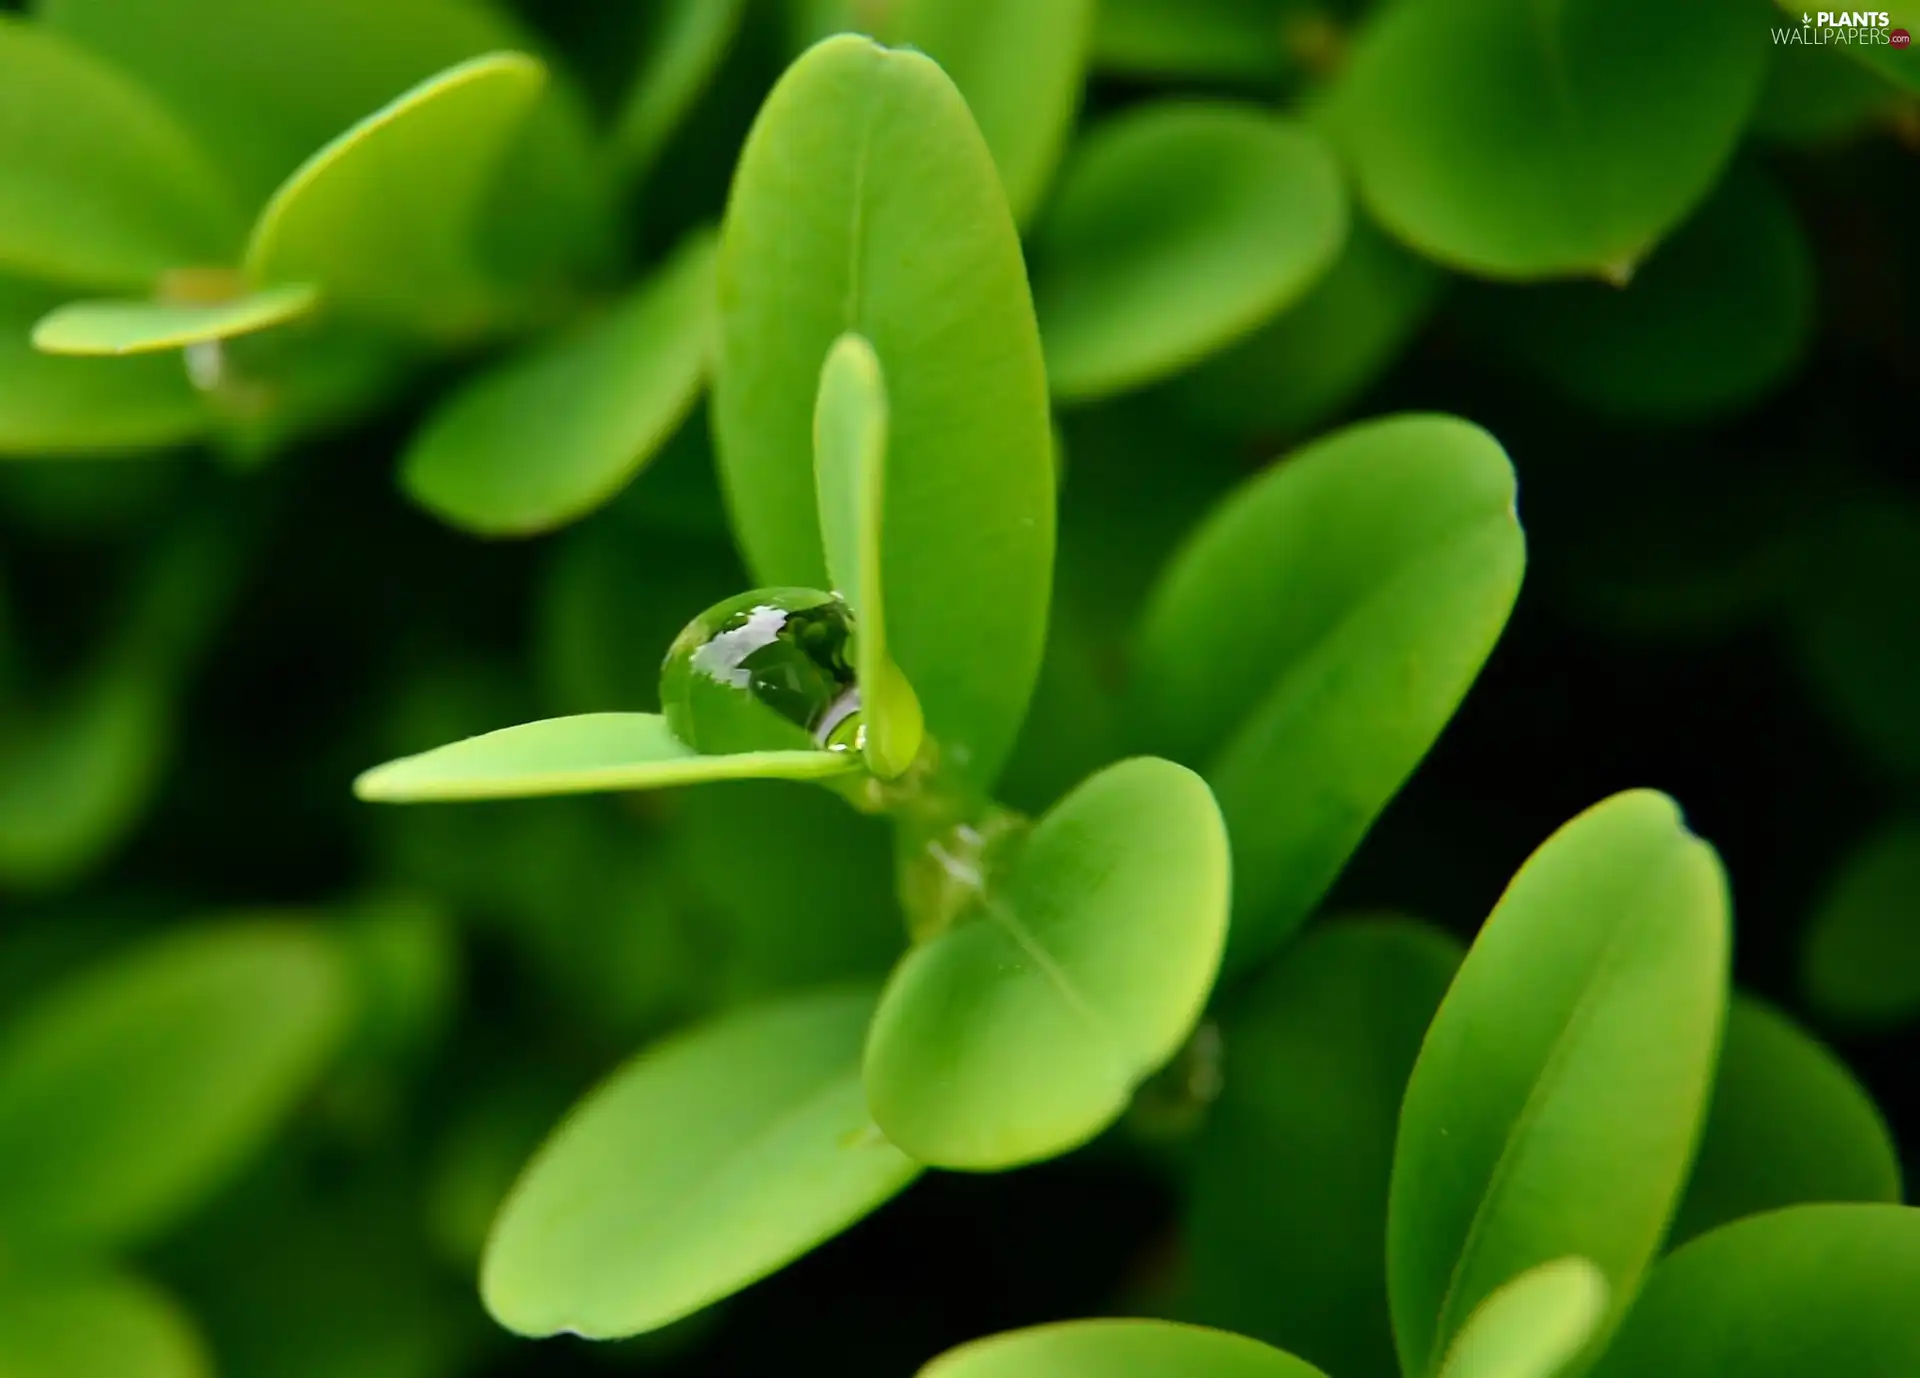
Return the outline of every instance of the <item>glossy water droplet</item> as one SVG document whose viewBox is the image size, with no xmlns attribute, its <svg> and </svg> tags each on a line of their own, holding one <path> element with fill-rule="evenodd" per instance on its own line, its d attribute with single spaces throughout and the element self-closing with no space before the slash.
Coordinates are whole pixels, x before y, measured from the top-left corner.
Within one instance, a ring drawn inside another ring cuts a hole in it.
<svg viewBox="0 0 1920 1378">
<path fill-rule="evenodd" d="M 676 637 L 662 666 L 661 698 L 669 726 L 686 744 L 706 754 L 789 749 L 858 750 L 860 732 L 859 695 L 853 672 L 851 617 L 845 604 L 831 594 L 799 587 L 755 590 L 721 602 L 698 616 Z"/>
</svg>

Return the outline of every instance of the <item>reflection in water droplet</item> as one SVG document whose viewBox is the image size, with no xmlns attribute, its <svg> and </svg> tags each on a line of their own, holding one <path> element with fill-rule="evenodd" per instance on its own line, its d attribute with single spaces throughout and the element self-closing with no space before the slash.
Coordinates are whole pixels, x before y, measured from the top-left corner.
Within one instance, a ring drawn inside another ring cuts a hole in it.
<svg viewBox="0 0 1920 1378">
<path fill-rule="evenodd" d="M 797 587 L 755 590 L 715 605 L 691 621 L 671 645 L 662 668 L 661 696 L 669 726 L 686 744 L 708 754 L 761 750 L 857 747 L 861 728 L 851 652 L 852 621 L 845 603 L 827 593 Z"/>
</svg>

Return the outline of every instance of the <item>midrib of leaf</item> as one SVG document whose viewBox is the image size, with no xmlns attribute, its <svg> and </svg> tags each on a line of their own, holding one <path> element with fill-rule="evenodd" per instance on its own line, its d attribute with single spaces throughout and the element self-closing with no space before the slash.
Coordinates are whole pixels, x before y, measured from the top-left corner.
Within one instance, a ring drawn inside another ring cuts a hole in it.
<svg viewBox="0 0 1920 1378">
<path fill-rule="evenodd" d="M 858 147 L 855 156 L 848 242 L 847 290 L 842 325 L 844 329 L 862 328 L 865 304 L 865 260 L 867 249 L 866 185 L 874 140 L 879 121 L 879 109 L 886 89 L 882 81 L 876 81 L 869 92 L 862 112 Z M 881 65 L 890 59 L 884 52 L 877 58 Z"/>
<path fill-rule="evenodd" d="M 1578 1045 L 1624 947 L 1626 936 L 1643 924 L 1645 910 L 1636 904 L 1628 918 L 1614 927 L 1603 944 L 1601 955 L 1571 1014 L 1557 1033 L 1550 1051 L 1520 1110 L 1503 1137 L 1501 1150 L 1458 1250 L 1441 1301 L 1424 1369 L 1435 1374 L 1444 1357 L 1449 1318 L 1456 1306 L 1458 1286 L 1516 1161 L 1516 1150 L 1558 1090 L 1557 1081 L 1563 1065 Z M 1616 1301 L 1624 1301 L 1629 1294 L 1624 1287 Z M 1651 881 L 1643 881 L 1641 888 L 1651 888 Z"/>
<path fill-rule="evenodd" d="M 986 896 L 983 907 L 988 915 L 1031 962 L 1069 1011 L 1082 1022 L 1108 1052 L 1119 1071 L 1122 1084 L 1131 1084 L 1136 1077 L 1124 1050 L 1126 1045 L 1112 1025 L 1085 994 L 1079 990 L 1068 973 L 1029 929 L 1022 923 L 1002 898 Z"/>
<path fill-rule="evenodd" d="M 1353 627 L 1369 619 L 1374 609 L 1440 564 L 1486 530 L 1511 517 L 1511 507 L 1489 513 L 1483 512 L 1461 522 L 1427 547 L 1421 555 L 1409 561 L 1320 630 L 1290 660 L 1291 667 L 1313 663 L 1327 647 L 1344 638 Z M 1294 676 L 1288 672 L 1246 712 L 1226 734 L 1227 744 L 1216 751 L 1205 774 L 1211 780 L 1242 748 L 1246 736 L 1255 724 L 1263 721 L 1274 702 L 1286 691 Z"/>
</svg>

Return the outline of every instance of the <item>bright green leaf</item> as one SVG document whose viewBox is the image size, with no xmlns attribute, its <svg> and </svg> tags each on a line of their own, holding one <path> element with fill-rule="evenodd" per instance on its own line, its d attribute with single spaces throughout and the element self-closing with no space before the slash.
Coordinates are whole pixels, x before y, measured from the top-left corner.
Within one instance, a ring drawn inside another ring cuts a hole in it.
<svg viewBox="0 0 1920 1378">
<path fill-rule="evenodd" d="M 1384 227 L 1425 254 L 1470 272 L 1513 280 L 1591 274 L 1625 281 L 1656 244 L 1704 199 L 1729 157 L 1759 90 L 1769 43 L 1765 25 L 1747 0 L 1701 0 L 1678 8 L 1661 0 L 1562 0 L 1543 6 L 1530 0 L 1410 0 L 1376 9 L 1338 79 L 1331 112 L 1364 202 Z"/>
<path fill-rule="evenodd" d="M 885 364 L 890 424 L 885 515 L 888 622 L 892 654 L 917 694 L 945 763 L 979 786 L 992 781 L 1014 740 L 1041 661 L 1051 574 L 1054 489 L 1044 374 L 1017 236 L 987 149 L 951 81 L 926 57 L 843 36 L 818 44 L 792 66 L 767 98 L 740 158 L 723 233 L 719 270 L 723 328 L 713 403 L 719 456 L 738 536 L 758 579 L 768 585 L 823 587 L 827 575 L 815 511 L 810 436 L 821 363 L 833 341 L 849 329 L 864 335 Z"/>
<path fill-rule="evenodd" d="M 145 289 L 168 268 L 221 261 L 231 254 L 240 229 L 230 194 L 191 140 L 148 93 L 57 34 L 15 16 L 0 14 L 0 272 L 87 288 Z"/>
<path fill-rule="evenodd" d="M 649 43 L 624 99 L 614 137 L 629 177 L 644 173 L 658 157 L 664 145 L 719 68 L 740 25 L 745 0 L 672 0 L 650 7 Z"/>
<path fill-rule="evenodd" d="M 918 1378 L 1326 1378 L 1320 1371 L 1302 1360 L 1240 1335 L 1162 1321 L 1118 1319 L 1063 1322 L 1010 1332 L 965 1344 L 940 1356 L 920 1370 Z"/>
<path fill-rule="evenodd" d="M 1800 978 L 1808 1000 L 1826 1015 L 1857 1025 L 1887 1027 L 1920 1015 L 1920 817 L 1897 817 L 1864 839 L 1842 862 L 1808 924 L 1801 953 Z"/>
<path fill-rule="evenodd" d="M 311 929 L 280 921 L 251 921 L 179 931 L 135 949 L 48 992 L 0 1031 L 0 1233 L 14 1248 L 97 1249 L 145 1241 L 201 1200 L 256 1149 L 304 1092 L 342 1032 L 349 998 L 339 953 Z"/>
<path fill-rule="evenodd" d="M 341 310 L 419 335 L 457 337 L 488 328 L 501 308 L 482 261 L 480 226 L 499 167 L 547 81 L 544 66 L 522 53 L 494 53 L 468 60 L 422 82 L 363 119 L 313 155 L 274 192 L 254 225 L 245 260 L 248 275 L 259 284 L 315 282 Z"/>
<path fill-rule="evenodd" d="M 33 347 L 48 354 L 114 356 L 176 349 L 264 330 L 310 313 L 320 302 L 318 290 L 307 284 L 286 284 L 216 304 L 178 303 L 154 300 L 103 300 L 68 303 L 45 316 L 33 327 Z"/>
<path fill-rule="evenodd" d="M 1390 1201 L 1387 1252 L 1389 1290 L 1403 1372 L 1413 1378 L 1433 1374 L 1474 1308 L 1516 1275 L 1571 1253 L 1592 1260 L 1608 1281 L 1615 1316 L 1630 1301 L 1677 1204 L 1706 1109 L 1726 998 L 1729 930 L 1726 882 L 1712 849 L 1686 831 L 1672 800 L 1652 791 L 1633 791 L 1596 805 L 1559 830 L 1523 865 L 1479 935 L 1427 1034 L 1402 1110 Z"/>
<path fill-rule="evenodd" d="M 481 1288 L 488 1309 L 505 1327 L 530 1336 L 567 1331 L 601 1339 L 653 1330 L 756 1281 L 873 1210 L 908 1184 L 919 1168 L 877 1133 L 868 1119 L 857 1071 L 861 1039 L 874 1003 L 865 992 L 830 992 L 761 1006 L 676 1036 L 640 1054 L 580 1103 L 530 1163 L 498 1216 L 483 1262 Z"/>
<path fill-rule="evenodd" d="M 1183 413 L 1213 428 L 1266 436 L 1303 434 L 1347 406 L 1388 367 L 1425 320 L 1441 294 L 1446 279 L 1432 265 L 1402 249 L 1363 216 L 1354 215 L 1340 257 L 1303 298 L 1242 341 L 1172 383 L 1174 399 Z"/>
<path fill-rule="evenodd" d="M 1704 1235 L 1660 1264 L 1592 1378 L 1865 1378 L 1903 1378 L 1920 1370 L 1920 1232 L 1920 1209 L 1886 1205 L 1833 1204 L 1801 1206 L 1754 1217 Z"/>
<path fill-rule="evenodd" d="M 560 794 L 660 788 L 711 781 L 765 778 L 823 779 L 858 769 L 858 761 L 843 754 L 805 750 L 744 752 L 703 757 L 674 737 L 660 715 L 637 713 L 592 713 L 527 723 L 476 736 L 373 768 L 355 780 L 355 793 L 364 800 L 395 803 L 510 798 Z"/>
<path fill-rule="evenodd" d="M 867 1047 L 865 1077 L 875 1120 L 907 1153 L 934 1166 L 994 1170 L 1062 1153 L 1093 1138 L 1124 1110 L 1136 1085 L 1171 1057 L 1193 1028 L 1213 983 L 1226 930 L 1229 854 L 1219 815 L 1203 780 L 1171 762 L 1138 757 L 1110 767 L 1079 786 L 1038 823 L 1002 883 L 990 886 L 971 914 L 911 951 L 888 982 Z"/>
<path fill-rule="evenodd" d="M 1670 422 L 1710 416 L 1745 404 L 1777 384 L 1797 364 L 1808 342 L 1814 315 L 1814 269 L 1811 247 L 1783 193 L 1759 167 L 1737 165 L 1710 199 L 1622 285 L 1588 282 L 1505 289 L 1486 298 L 1488 324 L 1498 347 L 1574 400 L 1608 414 Z"/>
<path fill-rule="evenodd" d="M 1240 338 L 1302 296 L 1334 262 L 1347 232 L 1347 205 L 1337 165 L 1318 134 L 1249 106 L 1168 101 L 1136 108 L 1100 126 L 1077 147 L 1035 238 L 1035 289 L 1051 389 L 1063 400 L 1086 400 L 1122 391 L 1178 372 Z"/>
<path fill-rule="evenodd" d="M 864 756 L 871 770 L 885 780 L 904 774 L 919 752 L 924 726 L 917 698 L 889 656 L 882 581 L 882 531 L 888 439 L 887 398 L 881 366 L 869 343 L 855 333 L 836 340 L 823 367 L 814 425 L 817 496 L 827 568 L 836 591 L 846 600 L 854 615 L 856 679 L 860 687 Z"/>
<path fill-rule="evenodd" d="M 416 501 L 456 525 L 482 535 L 527 535 L 573 521 L 613 498 L 674 434 L 699 394 L 710 363 L 713 327 L 713 240 L 696 232 L 663 267 L 599 320 L 471 381 L 431 418 L 402 460 L 402 481 Z"/>
<path fill-rule="evenodd" d="M 1462 1328 L 1441 1371 L 1441 1378 L 1551 1378 L 1568 1371 L 1568 1366 L 1592 1338 L 1607 1310 L 1608 1288 L 1606 1277 L 1586 1259 L 1569 1257 L 1539 1265 L 1499 1288 L 1478 1306 Z"/>
<path fill-rule="evenodd" d="M 1081 100 L 1096 8 L 1092 0 L 893 0 L 877 5 L 867 0 L 814 0 L 804 6 L 808 41 L 842 29 L 864 32 L 884 43 L 915 48 L 936 60 L 962 93 L 995 160 L 1014 218 L 1024 224 L 1042 199 L 1066 143 Z"/>
<path fill-rule="evenodd" d="M 1236 994 L 1221 1012 L 1223 1084 L 1196 1143 L 1185 1228 L 1190 1290 L 1181 1315 L 1276 1344 L 1343 1378 L 1397 1378 L 1383 1258 L 1389 1180 L 1399 1108 L 1423 1035 L 1463 955 L 1456 940 L 1424 925 L 1398 919 L 1358 919 L 1313 927 L 1280 954 L 1258 981 Z"/>
<path fill-rule="evenodd" d="M 1742 996 L 1730 1006 L 1710 1110 L 1687 1189 L 1668 1236 L 1669 1248 L 1736 1219 L 1787 1206 L 1826 1201 L 1897 1202 L 1901 1199 L 1900 1159 L 1885 1123 L 1872 1099 L 1835 1054 L 1769 1006 Z"/>
<path fill-rule="evenodd" d="M 212 1369 L 199 1336 L 172 1300 L 151 1285 L 135 1277 L 114 1273 L 45 1274 L 36 1269 L 31 1273 L 12 1272 L 0 1286 L 0 1373 L 9 1378 L 206 1378 Z"/>
<path fill-rule="evenodd" d="M 1235 922 L 1229 963 L 1245 962 L 1294 929 L 1318 902 L 1373 821 L 1416 767 L 1458 705 L 1500 633 L 1518 590 L 1526 553 L 1514 509 L 1514 473 L 1499 445 L 1481 429 L 1453 418 L 1413 415 L 1360 424 L 1311 445 L 1250 482 L 1198 527 L 1162 577 L 1145 617 L 1136 656 L 1136 711 L 1150 748 L 1205 768 L 1235 840 Z"/>
</svg>

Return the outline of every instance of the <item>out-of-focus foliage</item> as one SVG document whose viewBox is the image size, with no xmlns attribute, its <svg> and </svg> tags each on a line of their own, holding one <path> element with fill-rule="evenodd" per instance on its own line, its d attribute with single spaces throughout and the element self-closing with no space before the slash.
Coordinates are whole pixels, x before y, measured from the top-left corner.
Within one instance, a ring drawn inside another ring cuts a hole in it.
<svg viewBox="0 0 1920 1378">
<path fill-rule="evenodd" d="M 0 0 L 0 1378 L 480 1378 L 587 1371 L 1269 1378 L 1901 1378 L 1920 1369 L 1915 1214 L 1902 1204 L 1920 982 L 1920 486 L 1909 403 L 1920 391 L 1920 72 L 1910 0 L 1861 18 L 1724 0 L 271 0 Z"/>
</svg>

